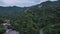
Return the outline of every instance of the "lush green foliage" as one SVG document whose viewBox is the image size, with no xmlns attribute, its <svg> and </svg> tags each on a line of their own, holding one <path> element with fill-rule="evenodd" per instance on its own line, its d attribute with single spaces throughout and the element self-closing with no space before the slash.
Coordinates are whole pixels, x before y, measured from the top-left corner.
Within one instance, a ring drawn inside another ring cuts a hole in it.
<svg viewBox="0 0 60 34">
<path fill-rule="evenodd" d="M 4 14 L 5 12 L 8 13 L 6 17 L 6 13 L 5 16 L 2 15 L 2 16 L 0 16 L 0 23 L 2 23 L 3 20 L 8 19 L 11 20 L 12 28 L 13 28 L 21 33 L 20 34 L 39 34 L 39 31 L 41 28 L 46 28 L 44 29 L 45 34 L 49 34 L 50 33 L 50 30 L 51 30 L 51 32 L 55 30 L 52 30 L 51 25 L 57 24 L 57 23 L 60 23 L 60 7 L 58 5 L 55 6 L 55 5 L 53 5 L 54 3 L 56 4 L 55 2 L 50 2 L 50 1 L 42 3 L 41 5 L 44 5 L 42 7 L 37 7 L 40 6 L 40 5 L 34 6 L 34 7 L 30 7 L 30 8 L 29 7 L 27 11 L 25 10 L 25 7 L 24 10 L 22 9 L 23 12 L 20 14 L 20 12 L 19 11 L 21 11 L 20 8 L 19 9 L 17 7 L 12 8 L 12 7 L 9 7 L 9 9 L 8 8 L 4 9 L 4 11 L 2 12 Z M 3 32 L 3 28 L 0 27 L 1 29 L 0 31 L 2 31 Z M 3 10 L 3 8 L 2 9 L 0 8 L 0 11 L 2 11 Z M 57 27 L 58 25 L 55 28 L 58 28 L 59 29 L 58 27 Z M 56 2 L 59 3 L 59 1 Z M 17 11 L 19 12 L 17 13 Z M 51 29 L 49 29 L 50 27 Z M 13 16 L 10 16 L 13 15 Z M 52 3 L 50 4 L 50 3 Z M 51 4 L 53 4 L 51 5 Z M 13 13 L 11 14 L 11 13 Z M 16 16 L 14 17 L 14 16 Z M 13 10 L 14 9 L 14 10 Z M 18 9 L 18 10 L 17 9 Z M 25 11 L 24 11 L 25 10 Z M 9 11 L 9 12 L 8 11 Z M 17 13 L 17 14 L 16 14 Z M 54 29 L 54 28 L 53 29 Z"/>
<path fill-rule="evenodd" d="M 60 23 L 52 25 L 50 25 L 45 27 L 44 32 L 46 34 L 60 34 Z"/>
</svg>

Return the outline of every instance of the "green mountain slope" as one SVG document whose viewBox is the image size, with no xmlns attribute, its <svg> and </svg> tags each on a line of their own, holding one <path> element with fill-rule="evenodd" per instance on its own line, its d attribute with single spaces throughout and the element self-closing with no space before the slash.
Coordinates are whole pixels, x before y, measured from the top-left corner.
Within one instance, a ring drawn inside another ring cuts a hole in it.
<svg viewBox="0 0 60 34">
<path fill-rule="evenodd" d="M 33 6 L 27 8 L 26 6 L 25 8 L 18 8 L 18 7 L 9 7 L 9 8 L 5 8 L 4 6 L 3 8 L 0 8 L 0 11 L 2 12 L 0 13 L 1 16 L 1 13 L 3 13 L 2 16 L 4 16 L 4 15 L 8 15 L 9 19 L 11 20 L 12 27 L 16 30 L 20 32 L 20 34 L 39 34 L 39 31 L 40 29 L 50 25 L 53 25 L 54 24 L 60 23 L 60 6 L 59 3 L 60 3 L 60 1 L 55 1 L 55 2 L 47 1 L 47 2 L 43 2 L 43 3 Z M 14 18 L 13 16 L 17 16 L 17 15 L 20 15 L 18 17 Z M 14 15 L 12 16 L 13 18 L 11 18 L 9 17 L 10 15 Z M 4 18 L 4 17 L 2 17 L 2 19 L 8 19 L 8 18 Z M 22 12 L 22 14 L 20 14 Z M 7 13 L 7 14 L 4 14 Z M 20 12 L 20 11 L 22 11 Z M 9 11 L 9 12 L 8 12 Z M 1 18 L 0 18 L 1 19 Z"/>
<path fill-rule="evenodd" d="M 23 12 L 25 12 L 23 11 L 27 9 L 25 8 L 23 8 L 14 6 L 12 7 L 0 7 L 0 16 L 17 16 L 21 14 Z"/>
</svg>

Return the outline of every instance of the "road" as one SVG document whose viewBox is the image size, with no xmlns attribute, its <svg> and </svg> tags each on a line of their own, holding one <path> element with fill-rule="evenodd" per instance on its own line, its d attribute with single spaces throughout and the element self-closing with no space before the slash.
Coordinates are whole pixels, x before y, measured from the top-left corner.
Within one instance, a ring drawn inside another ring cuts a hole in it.
<svg viewBox="0 0 60 34">
<path fill-rule="evenodd" d="M 42 27 L 40 30 L 40 33 L 38 34 L 44 34 L 43 29 Z"/>
</svg>

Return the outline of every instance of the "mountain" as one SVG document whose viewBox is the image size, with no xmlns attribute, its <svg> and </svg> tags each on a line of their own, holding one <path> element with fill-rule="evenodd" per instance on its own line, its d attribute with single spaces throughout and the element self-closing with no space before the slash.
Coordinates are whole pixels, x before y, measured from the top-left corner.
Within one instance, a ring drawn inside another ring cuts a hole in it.
<svg viewBox="0 0 60 34">
<path fill-rule="evenodd" d="M 60 1 L 47 1 L 40 4 L 41 5 L 43 6 L 41 7 L 47 7 L 51 6 L 55 7 L 59 6 L 58 7 L 60 6 Z"/>
<path fill-rule="evenodd" d="M 40 4 L 31 7 L 28 10 L 26 10 L 26 12 L 24 14 L 22 14 L 22 16 L 20 17 L 20 23 L 22 23 L 22 24 L 20 24 L 20 26 L 19 27 L 21 27 L 21 29 L 20 30 L 24 32 L 24 34 L 39 34 L 39 31 L 40 29 L 44 28 L 44 30 L 43 30 L 45 34 L 50 34 L 51 33 L 51 34 L 54 34 L 57 33 L 57 34 L 60 34 L 59 32 L 60 32 L 60 29 L 59 28 L 60 28 L 60 26 L 59 26 L 60 24 L 59 23 L 60 23 L 60 4 L 59 3 L 60 3 L 60 1 L 55 1 L 55 2 L 47 1 Z M 55 26 L 55 24 L 59 24 L 59 25 L 57 25 L 57 27 Z M 15 27 L 17 29 L 17 26 Z M 21 25 L 23 26 L 21 27 Z M 55 28 L 57 28 L 56 30 Z M 39 7 L 39 6 L 41 6 Z M 49 26 L 51 26 L 49 27 Z M 46 28 L 45 28 L 46 27 Z M 23 29 L 22 29 L 23 28 Z M 18 29 L 19 30 L 19 29 Z M 28 30 L 27 30 L 28 29 Z M 23 30 L 24 30 L 24 31 Z M 51 31 L 51 32 L 50 32 Z"/>
<path fill-rule="evenodd" d="M 31 6 L 31 7 L 16 7 L 16 6 L 13 6 L 13 7 L 0 7 L 0 16 L 5 16 L 1 18 L 1 17 L 0 17 L 0 24 L 4 20 L 4 17 L 7 17 L 7 18 L 5 18 L 6 19 L 10 18 L 11 21 L 11 24 L 14 30 L 14 29 L 20 32 L 21 34 L 39 34 L 39 31 L 40 29 L 44 28 L 44 30 L 43 30 L 45 34 L 49 34 L 52 33 L 52 34 L 55 34 L 57 32 L 58 34 L 60 34 L 60 24 L 59 23 L 60 23 L 60 1 L 54 1 L 53 3 L 52 1 L 47 1 L 40 4 L 38 4 L 34 6 Z M 2 30 L 4 30 L 0 27 L 1 30 L 0 31 Z M 10 18 L 10 16 L 14 18 Z M 56 26 L 55 24 L 57 24 L 57 27 Z M 14 17 L 16 17 L 15 19 Z M 51 27 L 53 25 L 53 27 Z M 57 28 L 56 30 L 55 28 Z M 50 32 L 50 31 L 52 31 Z M 59 25 L 58 24 L 59 24 Z M 58 29 L 59 29 L 59 30 Z M 1 32 L 0 33 L 1 33 Z"/>
<path fill-rule="evenodd" d="M 56 1 L 49 1 L 43 2 L 34 6 L 30 6 L 33 7 L 35 8 L 36 7 L 47 7 L 51 6 L 56 7 L 58 6 L 59 8 L 60 4 L 60 0 Z"/>
<path fill-rule="evenodd" d="M 40 4 L 34 5 L 36 6 L 26 7 L 19 7 L 15 6 L 11 7 L 4 7 L 0 6 L 0 16 L 5 16 L 9 15 L 10 16 L 15 16 L 20 15 L 20 14 L 28 9 L 29 10 L 37 8 L 41 8 L 42 6 L 42 8 L 47 7 L 47 9 L 50 5 L 51 6 L 55 7 L 60 6 L 60 1 L 53 1 L 55 2 L 49 1 L 45 1 L 47 2 L 44 2 Z"/>
<path fill-rule="evenodd" d="M 25 8 L 21 7 L 14 6 L 12 7 L 4 7 L 0 6 L 0 16 L 15 16 L 19 15 L 25 10 L 27 9 L 24 7 Z"/>
</svg>

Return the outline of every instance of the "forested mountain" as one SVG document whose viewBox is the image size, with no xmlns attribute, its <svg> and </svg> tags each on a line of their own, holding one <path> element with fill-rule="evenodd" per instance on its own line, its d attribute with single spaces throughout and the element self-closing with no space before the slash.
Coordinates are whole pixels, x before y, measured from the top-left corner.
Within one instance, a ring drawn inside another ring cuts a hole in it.
<svg viewBox="0 0 60 34">
<path fill-rule="evenodd" d="M 60 0 L 56 1 L 47 1 L 37 5 L 31 7 L 42 7 L 45 8 L 43 7 L 55 6 L 55 7 L 60 6 Z"/>
<path fill-rule="evenodd" d="M 45 1 L 47 2 L 44 2 L 40 4 L 34 6 L 28 7 L 20 7 L 14 6 L 10 7 L 12 6 L 6 7 L 4 7 L 0 6 L 0 16 L 4 15 L 3 16 L 9 15 L 12 16 L 16 16 L 28 9 L 40 8 L 43 7 L 43 8 L 46 7 L 50 7 L 48 6 L 53 7 L 51 6 L 55 7 L 60 6 L 60 1 L 53 1 L 55 2 L 49 1 Z"/>
<path fill-rule="evenodd" d="M 4 7 L 0 6 L 0 16 L 17 16 L 21 14 L 23 12 L 25 12 L 23 11 L 27 9 L 24 7 L 25 8 L 21 7 L 14 6 L 10 7 Z"/>
<path fill-rule="evenodd" d="M 41 28 L 44 28 L 44 32 L 45 34 L 55 34 L 55 33 L 60 34 L 59 32 L 60 32 L 60 29 L 59 29 L 60 27 L 59 26 L 60 24 L 59 23 L 60 23 L 60 1 L 54 1 L 53 3 L 52 1 L 47 1 L 37 5 L 38 5 L 32 6 L 31 7 L 24 7 L 24 8 L 20 8 L 20 7 L 0 7 L 0 16 L 2 14 L 2 16 L 4 15 L 8 15 L 9 18 L 0 17 L 0 20 L 3 20 L 3 19 L 10 19 L 11 21 L 12 26 L 16 30 L 20 32 L 20 34 L 39 34 L 39 31 Z M 9 17 L 10 15 L 13 15 L 12 17 Z M 2 27 L 0 31 L 2 31 L 3 29 Z M 16 18 L 13 17 L 15 15 Z M 19 15 L 18 17 L 16 17 L 17 15 Z M 52 25 L 55 25 L 52 27 Z M 55 30 L 54 28 L 56 28 Z M 57 30 L 58 28 L 59 30 Z M 21 14 L 21 13 L 23 13 Z M 50 28 L 50 30 L 49 29 Z M 51 32 L 50 31 L 51 30 Z M 6 14 L 5 14 L 6 13 Z M 6 16 L 5 17 L 6 17 Z M 59 24 L 59 25 L 58 25 Z M 57 26 L 57 27 L 56 27 Z M 52 28 L 52 29 L 51 29 Z"/>
</svg>

